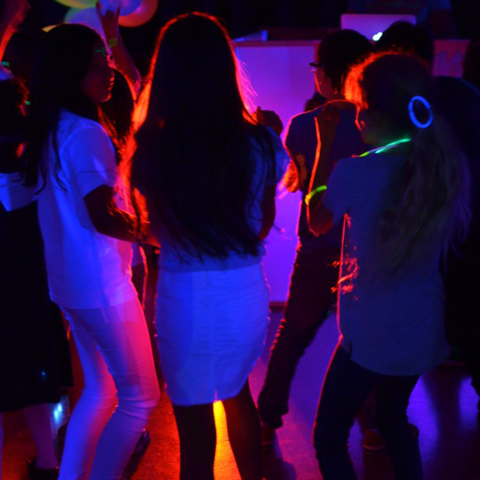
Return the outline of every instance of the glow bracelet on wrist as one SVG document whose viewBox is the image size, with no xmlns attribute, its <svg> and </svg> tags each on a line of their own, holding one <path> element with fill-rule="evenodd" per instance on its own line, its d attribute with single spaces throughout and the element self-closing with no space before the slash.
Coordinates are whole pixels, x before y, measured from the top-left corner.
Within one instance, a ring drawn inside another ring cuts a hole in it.
<svg viewBox="0 0 480 480">
<path fill-rule="evenodd" d="M 327 186 L 325 185 L 321 185 L 310 192 L 305 198 L 305 203 L 307 206 L 309 205 L 312 198 L 316 195 L 327 190 Z"/>
<path fill-rule="evenodd" d="M 119 45 L 119 41 L 118 37 L 113 37 L 109 39 L 108 39 L 107 43 L 110 48 L 113 48 L 118 46 Z"/>
</svg>

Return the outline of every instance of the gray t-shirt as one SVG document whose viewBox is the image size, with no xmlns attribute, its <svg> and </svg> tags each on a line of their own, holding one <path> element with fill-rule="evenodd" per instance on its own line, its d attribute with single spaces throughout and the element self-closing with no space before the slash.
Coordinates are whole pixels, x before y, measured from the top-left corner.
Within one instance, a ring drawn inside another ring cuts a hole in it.
<svg viewBox="0 0 480 480">
<path fill-rule="evenodd" d="M 448 347 L 444 336 L 443 313 L 444 304 L 443 287 L 439 269 L 440 245 L 432 245 L 431 253 L 395 276 L 380 273 L 372 269 L 373 262 L 378 259 L 379 222 L 383 214 L 393 203 L 401 186 L 405 161 L 403 156 L 373 153 L 363 157 L 354 157 L 341 160 L 333 171 L 323 203 L 332 212 L 335 225 L 344 221 L 341 267 L 338 288 L 339 308 L 337 312 L 341 344 L 351 355 L 352 360 L 363 367 L 375 372 L 388 375 L 415 375 L 429 370 L 439 364 L 448 354 Z"/>
</svg>

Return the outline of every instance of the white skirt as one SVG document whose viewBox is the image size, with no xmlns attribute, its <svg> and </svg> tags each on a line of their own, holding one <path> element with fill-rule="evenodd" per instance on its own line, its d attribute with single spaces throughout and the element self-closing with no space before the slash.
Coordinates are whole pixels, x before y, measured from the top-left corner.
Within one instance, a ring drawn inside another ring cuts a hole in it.
<svg viewBox="0 0 480 480">
<path fill-rule="evenodd" d="M 206 271 L 178 272 L 160 271 L 157 289 L 157 315 L 156 322 L 161 363 L 167 386 L 167 391 L 173 404 L 183 406 L 205 404 L 234 397 L 240 392 L 263 349 L 268 321 L 268 288 L 261 264 L 224 271 Z"/>
</svg>

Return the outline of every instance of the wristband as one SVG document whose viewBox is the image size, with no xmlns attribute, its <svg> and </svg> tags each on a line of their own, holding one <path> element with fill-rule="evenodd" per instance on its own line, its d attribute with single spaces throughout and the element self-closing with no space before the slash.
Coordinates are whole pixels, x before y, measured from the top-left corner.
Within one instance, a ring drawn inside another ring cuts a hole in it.
<svg viewBox="0 0 480 480">
<path fill-rule="evenodd" d="M 111 48 L 117 47 L 119 45 L 119 41 L 118 37 L 113 37 L 107 40 L 108 47 L 109 46 Z"/>
<path fill-rule="evenodd" d="M 321 185 L 310 192 L 305 198 L 305 203 L 308 207 L 310 203 L 312 198 L 316 195 L 327 190 L 327 186 L 325 185 Z"/>
</svg>

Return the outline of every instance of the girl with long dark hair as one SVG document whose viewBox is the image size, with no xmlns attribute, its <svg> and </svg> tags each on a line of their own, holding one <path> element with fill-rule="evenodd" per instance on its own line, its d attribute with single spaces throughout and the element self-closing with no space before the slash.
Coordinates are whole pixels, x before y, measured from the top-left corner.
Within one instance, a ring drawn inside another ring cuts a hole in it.
<svg viewBox="0 0 480 480">
<path fill-rule="evenodd" d="M 285 154 L 277 135 L 253 119 L 247 112 L 239 85 L 236 62 L 227 32 L 216 19 L 205 14 L 194 13 L 176 17 L 161 31 L 147 119 L 138 136 L 138 150 L 132 166 L 132 182 L 146 197 L 152 231 L 161 244 L 157 307 L 157 323 L 160 356 L 170 398 L 173 404 L 181 443 L 181 480 L 212 480 L 216 438 L 213 408 L 214 400 L 221 400 L 225 408 L 230 441 L 242 479 L 260 480 L 262 476 L 259 421 L 248 383 L 248 376 L 263 348 L 268 312 L 268 290 L 262 270 L 263 242 L 274 221 L 276 184 L 282 174 Z"/>
<path fill-rule="evenodd" d="M 32 82 L 32 106 L 30 120 L 30 143 L 25 155 L 28 167 L 28 181 L 38 188 L 39 220 L 44 241 L 50 292 L 53 300 L 61 307 L 71 327 L 84 373 L 85 387 L 69 421 L 60 473 L 60 480 L 83 479 L 118 479 L 135 446 L 158 399 L 159 393 L 148 334 L 142 309 L 131 281 L 131 243 L 137 239 L 136 218 L 119 208 L 115 200 L 115 192 L 118 185 L 116 154 L 111 139 L 100 122 L 99 105 L 108 99 L 113 85 L 113 76 L 101 38 L 91 29 L 78 25 L 62 25 L 50 31 L 45 37 L 40 60 Z"/>
<path fill-rule="evenodd" d="M 348 435 L 357 410 L 372 391 L 376 392 L 376 412 L 378 427 L 387 448 L 397 480 L 421 480 L 423 476 L 417 439 L 409 425 L 406 413 L 410 396 L 421 374 L 437 366 L 448 354 L 443 322 L 444 299 L 440 265 L 450 245 L 464 237 L 469 223 L 470 174 L 467 163 L 448 125 L 435 108 L 433 80 L 425 65 L 413 56 L 385 53 L 374 55 L 350 72 L 346 85 L 346 97 L 357 105 L 357 123 L 364 141 L 378 147 L 364 155 L 340 160 L 329 178 L 330 172 L 323 170 L 316 175 L 310 195 L 309 224 L 314 233 L 326 232 L 332 225 L 344 221 L 342 260 L 338 286 L 340 339 L 325 378 L 317 414 L 314 439 L 320 469 L 325 480 L 352 480 L 356 478 L 347 450 Z"/>
</svg>

